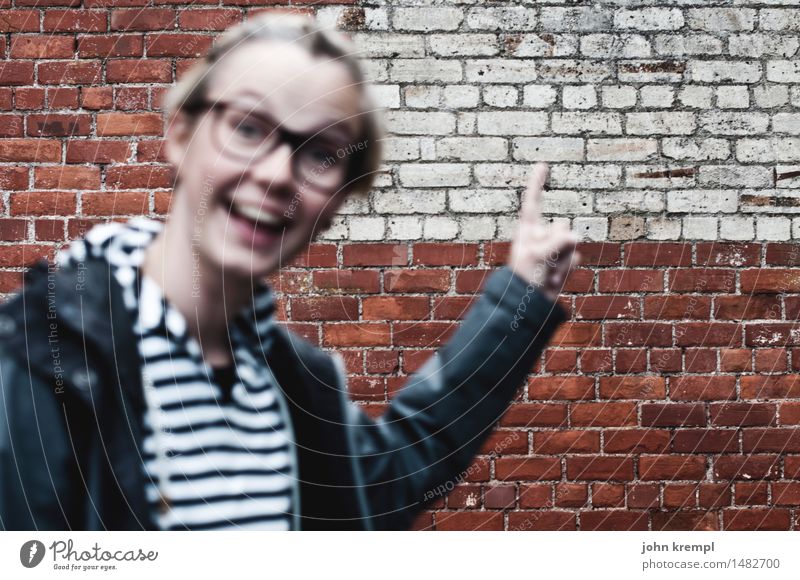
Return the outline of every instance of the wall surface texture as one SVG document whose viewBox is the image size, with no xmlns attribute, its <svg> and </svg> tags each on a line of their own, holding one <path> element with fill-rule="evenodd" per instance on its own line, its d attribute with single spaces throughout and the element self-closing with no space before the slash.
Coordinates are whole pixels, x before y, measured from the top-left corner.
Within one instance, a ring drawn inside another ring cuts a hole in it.
<svg viewBox="0 0 800 580">
<path fill-rule="evenodd" d="M 327 0 L 293 7 L 344 29 L 357 41 L 389 132 L 384 168 L 368 198 L 349 201 L 330 229 L 274 282 L 281 293 L 281 316 L 294 331 L 346 357 L 352 396 L 377 415 L 414 370 L 453 332 L 490 271 L 504 263 L 525 180 L 534 161 L 549 161 L 552 175 L 544 199 L 547 219 L 568 222 L 580 235 L 584 265 L 570 276 L 560 299 L 572 316 L 560 329 L 475 463 L 416 521 L 419 529 L 800 529 L 800 268 L 800 0 L 527 2 L 413 1 L 342 2 Z M 0 294 L 18 288 L 25 267 L 54 251 L 97 221 L 140 214 L 163 216 L 169 207 L 171 174 L 160 147 L 165 123 L 160 104 L 164 92 L 228 25 L 279 4 L 266 0 L 50 0 L 1 0 L 0 13 Z"/>
</svg>

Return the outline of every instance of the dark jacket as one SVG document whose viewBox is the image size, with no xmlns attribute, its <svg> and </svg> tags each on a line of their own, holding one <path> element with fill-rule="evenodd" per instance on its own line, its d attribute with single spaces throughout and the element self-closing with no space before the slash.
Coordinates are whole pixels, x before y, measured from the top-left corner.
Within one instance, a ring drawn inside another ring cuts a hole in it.
<svg viewBox="0 0 800 580">
<path fill-rule="evenodd" d="M 482 293 L 449 341 L 411 377 L 379 420 L 373 420 L 347 398 L 342 358 L 324 351 L 280 325 L 274 345 L 265 355 L 285 396 L 284 412 L 293 435 L 300 476 L 293 492 L 298 505 L 294 529 L 408 529 L 419 512 L 435 498 L 433 490 L 450 488 L 467 468 L 567 312 L 504 265 L 489 276 Z M 0 528 L 7 530 L 156 530 L 148 511 L 141 454 L 144 401 L 133 321 L 122 303 L 121 289 L 104 259 L 90 259 L 76 267 L 55 268 L 42 261 L 27 272 L 23 289 L 0 306 Z"/>
</svg>

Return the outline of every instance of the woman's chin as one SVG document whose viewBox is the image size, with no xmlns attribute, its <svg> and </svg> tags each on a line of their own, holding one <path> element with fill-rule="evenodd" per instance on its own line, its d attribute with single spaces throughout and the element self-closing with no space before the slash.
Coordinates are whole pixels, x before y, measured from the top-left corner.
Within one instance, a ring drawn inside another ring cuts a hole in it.
<svg viewBox="0 0 800 580">
<path fill-rule="evenodd" d="M 242 240 L 228 238 L 220 240 L 219 244 L 211 244 L 205 250 L 213 256 L 213 261 L 221 271 L 229 275 L 246 280 L 264 278 L 289 265 L 295 257 L 308 244 L 299 243 L 296 235 L 287 235 L 271 244 L 256 248 Z"/>
</svg>

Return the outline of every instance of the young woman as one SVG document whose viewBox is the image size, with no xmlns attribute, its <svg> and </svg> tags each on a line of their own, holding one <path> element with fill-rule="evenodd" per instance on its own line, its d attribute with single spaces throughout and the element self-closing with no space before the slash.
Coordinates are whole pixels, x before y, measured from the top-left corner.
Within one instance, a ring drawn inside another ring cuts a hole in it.
<svg viewBox="0 0 800 580">
<path fill-rule="evenodd" d="M 421 509 L 451 484 L 469 464 L 566 313 L 556 300 L 565 276 L 578 261 L 575 235 L 564 227 L 544 227 L 538 208 L 548 168 L 538 163 L 531 175 L 508 265 L 497 270 L 451 340 L 412 377 L 379 420 L 372 420 L 347 398 L 343 362 L 275 323 L 274 289 L 264 279 L 297 256 L 330 222 L 347 197 L 369 192 L 381 160 L 381 127 L 349 39 L 304 17 L 261 14 L 227 31 L 209 52 L 168 94 L 165 154 L 175 170 L 174 198 L 166 223 L 145 217 L 98 225 L 57 255 L 58 269 L 42 262 L 27 273 L 24 290 L 0 308 L 0 520 L 3 529 L 407 529 Z"/>
</svg>

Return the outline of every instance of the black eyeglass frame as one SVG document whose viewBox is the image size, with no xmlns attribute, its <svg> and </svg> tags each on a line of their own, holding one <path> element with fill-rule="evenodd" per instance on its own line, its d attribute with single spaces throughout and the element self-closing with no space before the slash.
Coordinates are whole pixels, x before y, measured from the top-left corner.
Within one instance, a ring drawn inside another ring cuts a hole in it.
<svg viewBox="0 0 800 580">
<path fill-rule="evenodd" d="M 198 113 L 210 109 L 215 115 L 228 109 L 235 109 L 245 115 L 254 117 L 278 132 L 278 138 L 268 147 L 258 146 L 255 155 L 247 156 L 237 155 L 229 148 L 218 142 L 219 137 L 217 124 L 222 120 L 218 117 L 213 118 L 212 136 L 219 151 L 237 160 L 251 161 L 260 159 L 267 155 L 282 143 L 289 143 L 292 149 L 292 174 L 296 181 L 309 184 L 314 188 L 328 192 L 339 188 L 350 180 L 353 164 L 339 158 L 335 152 L 332 156 L 336 165 L 344 165 L 343 177 L 334 185 L 325 186 L 310 180 L 297 168 L 299 158 L 297 154 L 309 141 L 314 140 L 321 131 L 310 133 L 300 133 L 286 129 L 272 117 L 260 111 L 249 110 L 234 102 L 223 100 L 212 101 L 208 99 L 202 99 L 191 106 L 185 105 L 184 109 L 191 113 Z M 344 148 L 340 145 L 326 140 L 326 145 L 337 151 Z"/>
</svg>

